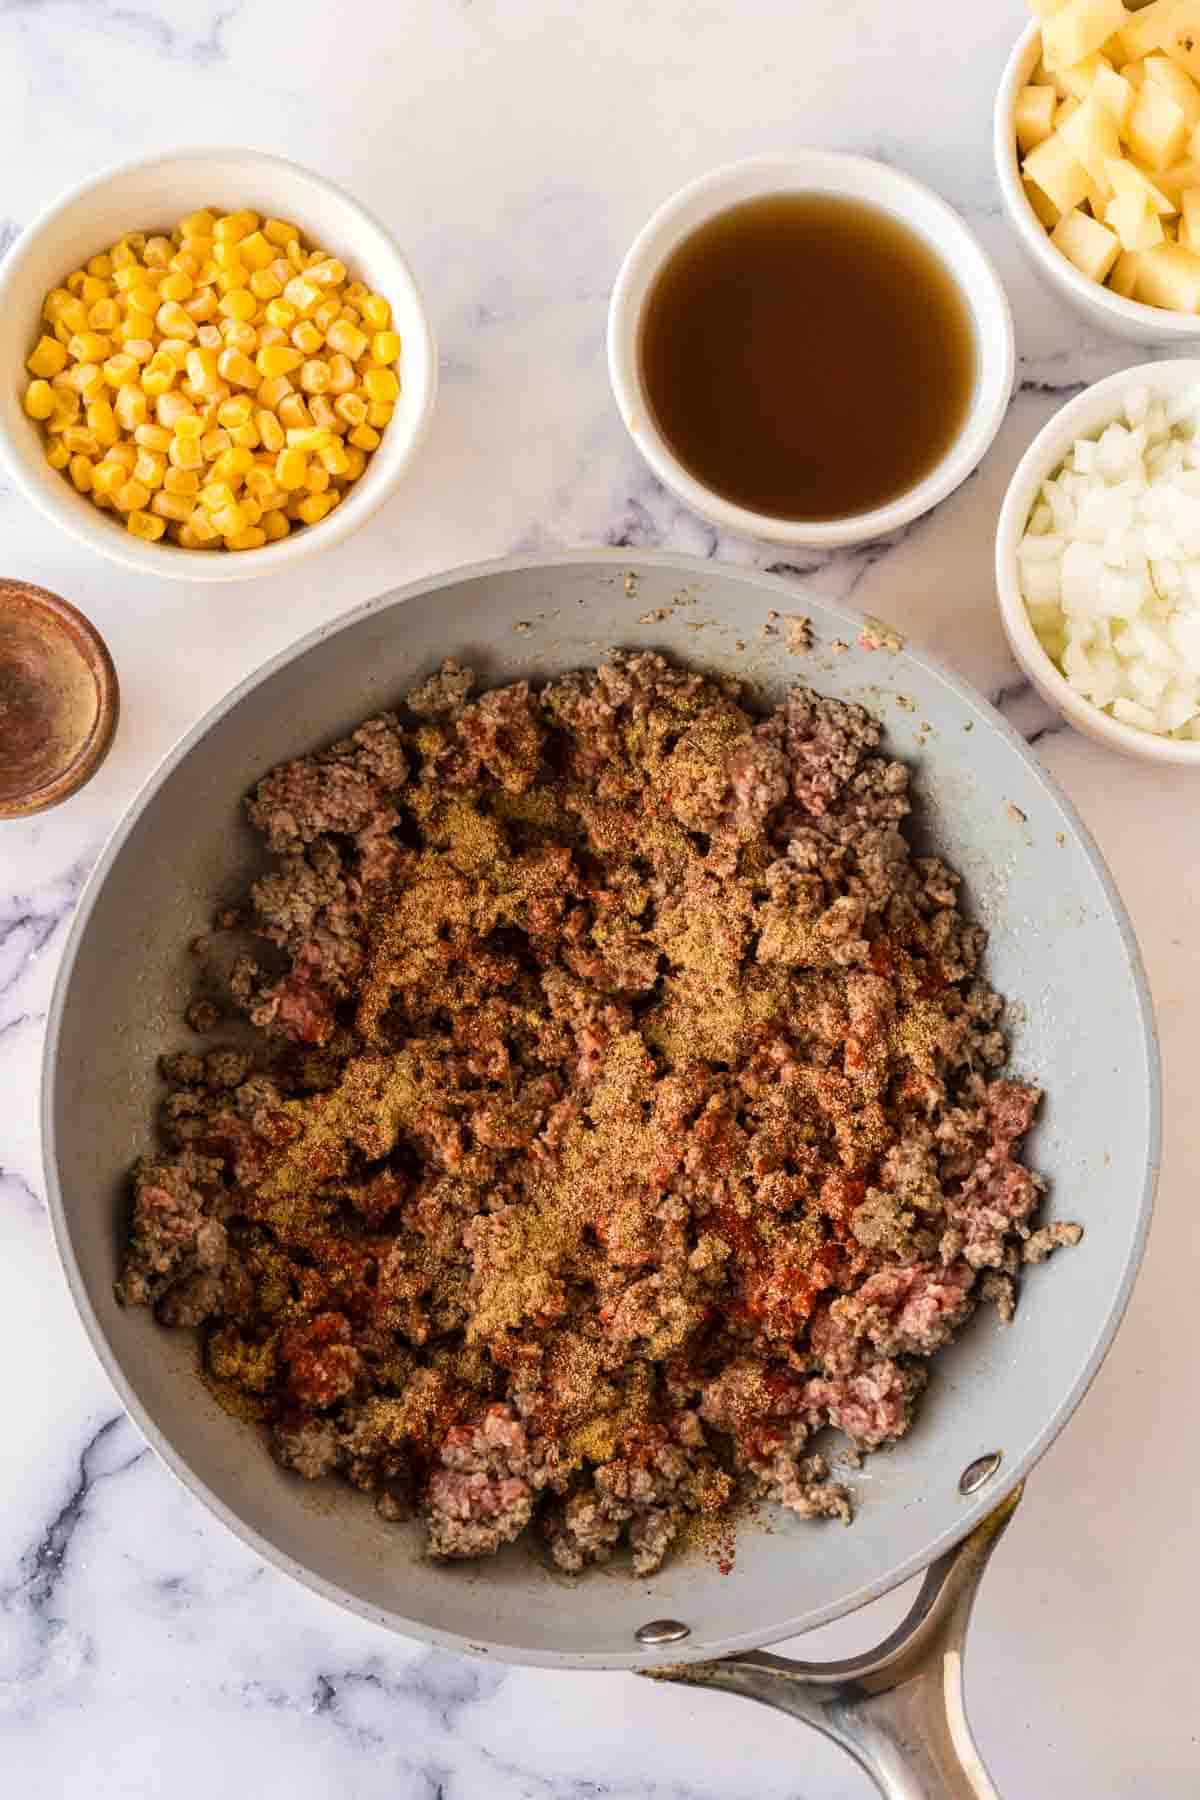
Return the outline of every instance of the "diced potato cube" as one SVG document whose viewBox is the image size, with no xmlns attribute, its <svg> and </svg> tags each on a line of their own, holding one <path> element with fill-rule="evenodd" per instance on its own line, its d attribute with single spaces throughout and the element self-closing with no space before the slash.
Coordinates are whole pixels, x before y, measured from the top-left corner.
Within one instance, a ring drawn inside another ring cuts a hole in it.
<svg viewBox="0 0 1200 1800">
<path fill-rule="evenodd" d="M 1141 258 L 1138 252 L 1123 252 L 1114 265 L 1108 280 L 1108 287 L 1114 292 L 1128 299 L 1136 298 L 1137 281 Z"/>
<path fill-rule="evenodd" d="M 1039 221 L 1048 230 L 1052 230 L 1057 223 L 1060 216 L 1059 211 L 1039 187 L 1029 180 L 1023 180 L 1023 186 L 1031 207 Z"/>
<path fill-rule="evenodd" d="M 1058 72 L 1058 79 L 1064 89 L 1066 95 L 1082 101 L 1088 97 L 1101 70 L 1112 72 L 1112 66 L 1098 51 L 1077 64 Z"/>
<path fill-rule="evenodd" d="M 1123 194 L 1114 199 L 1105 210 L 1104 219 L 1109 228 L 1115 232 L 1124 251 L 1145 251 L 1162 243 L 1164 236 L 1163 223 L 1156 211 L 1143 199 L 1131 194 Z"/>
<path fill-rule="evenodd" d="M 1135 91 L 1130 82 L 1107 66 L 1098 73 L 1092 89 L 1092 97 L 1113 119 L 1119 130 L 1124 126 L 1134 101 Z"/>
<path fill-rule="evenodd" d="M 1117 159 L 1106 169 L 1110 182 L 1118 195 L 1128 194 L 1149 204 L 1151 208 L 1164 218 L 1178 210 L 1175 201 L 1168 195 L 1136 164 L 1128 159 Z"/>
<path fill-rule="evenodd" d="M 1134 156 L 1153 170 L 1163 170 L 1182 156 L 1189 135 L 1186 116 L 1181 106 L 1159 86 L 1147 80 L 1137 95 L 1126 122 L 1124 136 Z"/>
<path fill-rule="evenodd" d="M 1165 170 L 1153 171 L 1153 182 L 1177 209 L 1182 192 L 1188 187 L 1200 184 L 1200 158 L 1191 156 Z"/>
<path fill-rule="evenodd" d="M 1140 261 L 1137 288 L 1137 298 L 1147 303 L 1183 313 L 1194 314 L 1200 310 L 1200 256 L 1182 247 L 1164 243 L 1144 252 Z"/>
<path fill-rule="evenodd" d="M 1200 0 L 1175 0 L 1167 14 L 1165 28 L 1160 30 L 1159 47 L 1196 81 L 1200 83 Z M 1138 13 L 1135 17 L 1142 18 L 1145 13 Z"/>
<path fill-rule="evenodd" d="M 1051 241 L 1068 260 L 1086 276 L 1097 283 L 1103 283 L 1121 251 L 1122 246 L 1115 232 L 1077 208 L 1063 215 L 1051 236 Z"/>
<path fill-rule="evenodd" d="M 1014 124 L 1018 145 L 1022 154 L 1027 154 L 1052 133 L 1057 94 L 1052 87 L 1031 85 L 1022 89 L 1017 96 L 1014 109 Z"/>
<path fill-rule="evenodd" d="M 1067 0 L 1067 4 L 1055 11 L 1042 26 L 1043 58 L 1049 70 L 1063 70 L 1077 64 L 1101 48 L 1104 43 L 1117 32 L 1124 33 L 1128 20 L 1123 0 Z"/>
<path fill-rule="evenodd" d="M 1127 59 L 1134 62 L 1147 55 L 1164 47 L 1166 31 L 1171 14 L 1179 0 L 1151 0 L 1150 4 L 1127 14 L 1118 31 Z"/>
<path fill-rule="evenodd" d="M 1189 133 L 1193 132 L 1200 120 L 1200 89 L 1187 73 L 1166 55 L 1155 54 L 1145 57 L 1143 65 L 1146 80 L 1163 89 L 1184 112 Z"/>
<path fill-rule="evenodd" d="M 1181 198 L 1181 218 L 1178 236 L 1179 243 L 1185 248 L 1195 253 L 1200 253 L 1200 187 L 1184 189 Z"/>
<path fill-rule="evenodd" d="M 1120 144 L 1117 126 L 1109 113 L 1094 97 L 1088 97 L 1061 129 L 1062 138 L 1085 169 L 1103 204 L 1113 197 L 1113 189 L 1106 165 L 1111 161 L 1120 159 Z"/>
<path fill-rule="evenodd" d="M 1069 212 L 1089 197 L 1091 184 L 1088 173 L 1057 131 L 1033 150 L 1024 160 L 1023 174 L 1042 190 L 1061 214 Z"/>
</svg>

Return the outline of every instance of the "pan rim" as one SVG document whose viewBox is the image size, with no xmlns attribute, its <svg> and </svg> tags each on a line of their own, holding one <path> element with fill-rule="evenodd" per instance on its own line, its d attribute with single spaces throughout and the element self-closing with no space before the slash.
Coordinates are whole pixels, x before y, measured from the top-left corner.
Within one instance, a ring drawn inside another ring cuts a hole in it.
<svg viewBox="0 0 1200 1800">
<path fill-rule="evenodd" d="M 1111 910 L 1130 969 L 1146 1070 L 1149 1149 L 1130 1248 L 1113 1300 L 1098 1326 L 1076 1380 L 1017 1459 L 1005 1464 L 1002 1479 L 964 1506 L 958 1520 L 904 1560 L 834 1601 L 792 1618 L 704 1643 L 620 1652 L 545 1650 L 464 1636 L 370 1603 L 297 1561 L 246 1522 L 194 1471 L 142 1405 L 91 1305 L 73 1245 L 58 1173 L 55 1114 L 58 1043 L 68 988 L 96 900 L 128 836 L 159 789 L 216 725 L 277 671 L 364 618 L 449 587 L 510 574 L 592 564 L 618 572 L 650 567 L 677 573 L 683 582 L 720 574 L 795 605 L 796 591 L 783 577 L 669 552 L 600 547 L 528 556 L 516 555 L 454 567 L 387 590 L 305 634 L 247 675 L 201 717 L 159 760 L 113 827 L 83 887 L 69 928 L 48 1009 L 41 1068 L 40 1131 L 49 1210 L 57 1255 L 89 1342 L 124 1409 L 159 1460 L 224 1526 L 262 1559 L 332 1604 L 403 1636 L 461 1653 L 490 1656 L 515 1665 L 584 1670 L 634 1670 L 746 1652 L 797 1636 L 849 1614 L 903 1584 L 957 1544 L 1025 1478 L 1073 1415 L 1103 1363 L 1124 1315 L 1145 1250 L 1161 1159 L 1162 1111 L 1161 1055 L 1151 995 L 1136 934 L 1106 862 L 1072 802 L 1019 735 L 985 697 L 924 648 L 904 652 L 942 682 L 1007 741 L 1068 819 Z M 865 615 L 824 599 L 821 607 L 857 635 Z"/>
</svg>

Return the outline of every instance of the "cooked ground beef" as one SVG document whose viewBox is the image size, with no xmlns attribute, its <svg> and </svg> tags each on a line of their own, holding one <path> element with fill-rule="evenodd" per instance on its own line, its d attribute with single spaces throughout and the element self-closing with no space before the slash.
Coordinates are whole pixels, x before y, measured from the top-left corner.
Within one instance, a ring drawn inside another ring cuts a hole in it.
<svg viewBox="0 0 1200 1800">
<path fill-rule="evenodd" d="M 228 1406 L 265 1421 L 277 1460 L 308 1480 L 337 1471 L 393 1518 L 419 1510 L 435 1557 L 480 1557 L 536 1526 L 562 1568 L 577 1571 L 627 1541 L 638 1573 L 655 1570 L 688 1522 L 721 1515 L 747 1486 L 806 1517 L 850 1518 L 849 1498 L 811 1438 L 834 1426 L 861 1452 L 891 1443 L 908 1429 L 933 1355 L 985 1298 L 1011 1316 L 1018 1268 L 1079 1237 L 1076 1225 L 1033 1225 L 1043 1184 L 1018 1161 L 1039 1090 L 1002 1074 L 1001 1004 L 980 974 L 984 933 L 957 910 L 957 877 L 939 859 L 914 856 L 906 836 L 908 769 L 878 753 L 880 726 L 866 711 L 799 687 L 765 720 L 750 714 L 737 688 L 641 654 L 534 690 L 524 682 L 472 699 L 472 674 L 452 663 L 410 696 L 404 717 L 384 713 L 329 750 L 285 764 L 261 780 L 248 806 L 276 864 L 215 926 L 258 935 L 234 959 L 222 1002 L 258 1027 L 259 1051 L 185 1049 L 163 1060 L 162 1148 L 134 1169 L 132 1229 L 119 1294 L 171 1325 L 203 1327 L 206 1378 Z M 188 1021 L 208 1029 L 220 1010 L 207 999 Z"/>
</svg>

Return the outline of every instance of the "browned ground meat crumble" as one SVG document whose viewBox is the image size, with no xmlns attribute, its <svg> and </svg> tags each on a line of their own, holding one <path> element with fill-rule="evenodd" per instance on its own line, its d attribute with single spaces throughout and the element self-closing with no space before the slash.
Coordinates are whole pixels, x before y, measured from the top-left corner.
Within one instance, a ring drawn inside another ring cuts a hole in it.
<svg viewBox="0 0 1200 1800">
<path fill-rule="evenodd" d="M 850 1518 L 850 1499 L 811 1440 L 830 1425 L 868 1452 L 905 1433 L 935 1353 L 984 1298 L 1011 1316 L 1017 1268 L 1080 1236 L 1072 1224 L 1033 1225 L 1043 1183 L 1018 1160 L 1039 1090 L 1002 1075 L 1001 1003 L 979 973 L 985 934 L 958 911 L 956 875 L 907 843 L 908 769 L 877 753 L 881 728 L 868 712 L 800 687 L 766 720 L 750 714 L 734 681 L 708 679 L 649 655 L 617 655 L 598 671 L 473 695 L 472 674 L 454 664 L 332 749 L 285 764 L 261 780 L 248 806 L 275 865 L 213 928 L 253 932 L 220 993 L 187 1011 L 195 1028 L 240 1010 L 254 1023 L 256 1049 L 188 1049 L 163 1060 L 162 1148 L 135 1168 L 132 1228 L 119 1293 L 169 1325 L 202 1328 L 206 1380 L 226 1405 L 266 1424 L 277 1460 L 308 1480 L 336 1470 L 393 1519 L 420 1512 L 435 1557 L 480 1557 L 535 1525 L 559 1566 L 574 1571 L 628 1543 L 638 1573 L 655 1570 L 685 1527 L 721 1516 L 746 1488 L 808 1517 Z"/>
</svg>

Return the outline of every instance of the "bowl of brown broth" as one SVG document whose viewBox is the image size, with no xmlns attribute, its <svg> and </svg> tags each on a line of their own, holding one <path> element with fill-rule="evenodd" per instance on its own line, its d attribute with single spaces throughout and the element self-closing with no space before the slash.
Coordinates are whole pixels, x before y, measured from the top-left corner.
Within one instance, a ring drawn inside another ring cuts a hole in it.
<svg viewBox="0 0 1200 1800">
<path fill-rule="evenodd" d="M 693 509 L 728 531 L 776 542 L 819 547 L 862 541 L 894 531 L 947 496 L 976 467 L 995 435 L 1010 399 L 1014 365 L 1012 321 L 1005 292 L 990 262 L 958 216 L 930 190 L 892 169 L 856 156 L 802 152 L 757 158 L 719 170 L 682 190 L 655 214 L 634 243 L 619 273 L 609 312 L 608 353 L 613 390 L 626 427 L 656 476 Z"/>
</svg>

